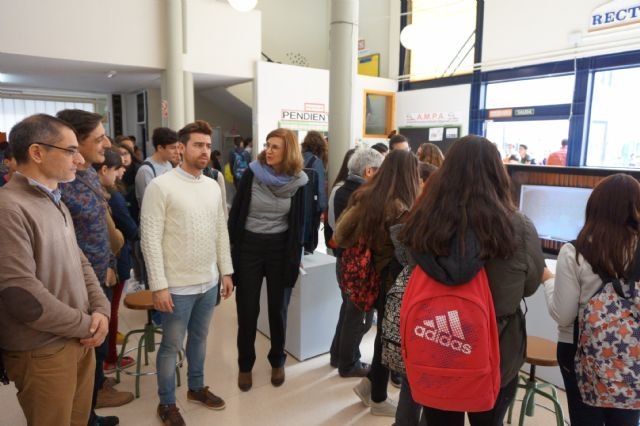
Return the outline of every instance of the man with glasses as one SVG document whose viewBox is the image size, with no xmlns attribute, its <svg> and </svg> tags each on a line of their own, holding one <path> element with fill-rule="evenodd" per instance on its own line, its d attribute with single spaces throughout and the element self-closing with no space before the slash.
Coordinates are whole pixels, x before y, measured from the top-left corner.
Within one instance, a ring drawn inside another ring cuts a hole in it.
<svg viewBox="0 0 640 426">
<path fill-rule="evenodd" d="M 0 250 L 0 349 L 9 378 L 15 382 L 21 407 L 29 425 L 86 425 L 90 414 L 95 367 L 94 348 L 102 344 L 108 332 L 109 304 L 89 263 L 77 244 L 70 212 L 61 201 L 58 183 L 74 181 L 77 171 L 84 163 L 74 131 L 67 123 L 45 114 L 39 114 L 27 118 L 14 126 L 10 134 L 11 147 L 17 163 L 17 170 L 12 179 L 0 191 L 0 234 L 2 238 Z"/>
<path fill-rule="evenodd" d="M 77 134 L 79 152 L 85 161 L 77 167 L 76 179 L 61 185 L 62 199 L 71 212 L 78 244 L 91 264 L 102 288 L 110 301 L 111 298 L 111 286 L 116 283 L 115 270 L 115 259 L 111 252 L 106 219 L 107 205 L 97 173 L 91 165 L 104 162 L 104 151 L 111 146 L 104 129 L 101 115 L 87 111 L 70 109 L 58 112 L 56 117 L 70 124 Z M 93 408 L 121 406 L 133 400 L 133 394 L 129 392 L 119 392 L 114 389 L 115 380 L 105 380 L 103 369 L 103 362 L 108 352 L 108 343 L 106 339 L 103 344 L 96 349 L 96 362 L 93 401 Z M 118 424 L 118 417 L 98 417 L 93 409 L 89 425 Z"/>
</svg>

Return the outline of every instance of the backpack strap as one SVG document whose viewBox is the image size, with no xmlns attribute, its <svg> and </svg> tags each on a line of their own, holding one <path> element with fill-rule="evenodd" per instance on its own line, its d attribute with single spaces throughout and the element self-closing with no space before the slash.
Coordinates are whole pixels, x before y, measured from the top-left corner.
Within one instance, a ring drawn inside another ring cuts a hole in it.
<svg viewBox="0 0 640 426">
<path fill-rule="evenodd" d="M 148 165 L 146 166 L 150 167 L 153 173 L 154 177 L 157 177 L 157 174 L 155 168 L 151 162 L 147 160 L 145 160 L 142 164 L 141 166 Z"/>
</svg>

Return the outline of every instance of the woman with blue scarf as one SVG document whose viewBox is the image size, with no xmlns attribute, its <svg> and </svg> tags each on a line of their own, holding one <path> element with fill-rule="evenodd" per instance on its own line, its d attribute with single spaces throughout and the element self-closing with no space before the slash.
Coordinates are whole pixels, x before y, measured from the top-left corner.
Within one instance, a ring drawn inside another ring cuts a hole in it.
<svg viewBox="0 0 640 426">
<path fill-rule="evenodd" d="M 268 133 L 266 147 L 250 165 L 242 177 L 229 216 L 229 232 L 231 244 L 238 321 L 238 335 L 237 340 L 239 369 L 238 386 L 243 391 L 248 391 L 252 386 L 252 369 L 256 360 L 255 343 L 262 282 L 266 278 L 267 287 L 269 323 L 271 338 L 271 349 L 268 356 L 272 369 L 271 383 L 277 387 L 285 381 L 284 365 L 286 358 L 284 350 L 286 332 L 287 312 L 292 289 L 298 278 L 302 252 L 304 209 L 304 187 L 308 180 L 307 176 L 303 171 L 303 160 L 299 144 L 294 133 L 287 129 L 277 129 Z"/>
</svg>

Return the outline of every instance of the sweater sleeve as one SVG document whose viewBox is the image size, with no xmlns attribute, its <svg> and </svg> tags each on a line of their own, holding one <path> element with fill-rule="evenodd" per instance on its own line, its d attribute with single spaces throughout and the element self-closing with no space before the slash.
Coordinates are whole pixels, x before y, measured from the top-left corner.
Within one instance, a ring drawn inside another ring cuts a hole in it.
<svg viewBox="0 0 640 426">
<path fill-rule="evenodd" d="M 220 275 L 230 275 L 234 272 L 231 259 L 229 236 L 227 226 L 225 214 L 226 208 L 226 201 L 222 199 L 217 213 L 216 224 L 216 242 L 217 264 Z"/>
<path fill-rule="evenodd" d="M 118 192 L 114 192 L 111 196 L 109 203 L 112 211 L 112 215 L 117 228 L 122 232 L 126 240 L 135 240 L 138 234 L 138 229 L 137 225 L 131 216 L 128 209 L 123 195 Z"/>
<path fill-rule="evenodd" d="M 29 225 L 23 217 L 12 211 L 2 211 L 2 231 L 3 239 L 0 245 L 0 257 L 2 261 L 2 271 L 0 275 L 0 300 L 7 313 L 14 318 L 16 322 L 21 322 L 37 330 L 69 338 L 88 338 L 91 321 L 90 315 L 68 305 L 56 298 L 36 276 L 36 266 L 29 230 Z M 81 285 L 81 283 L 69 283 L 69 285 Z"/>
<path fill-rule="evenodd" d="M 111 315 L 110 303 L 100 285 L 97 277 L 90 263 L 80 249 L 79 251 L 80 258 L 82 266 L 85 284 L 87 288 L 88 297 L 89 301 L 90 313 L 100 313 L 104 315 L 109 319 Z"/>
<path fill-rule="evenodd" d="M 326 176 L 322 160 L 317 158 L 313 165 L 318 175 L 318 182 L 317 180 L 319 199 L 318 204 L 320 211 L 324 211 L 327 207 L 327 201 L 326 186 L 325 182 Z"/>
<path fill-rule="evenodd" d="M 535 293 L 539 287 L 542 279 L 543 271 L 545 266 L 544 259 L 539 239 L 535 227 L 531 221 L 523 215 L 524 223 L 524 241 L 527 258 L 526 275 L 524 293 L 524 297 L 528 297 Z"/>
<path fill-rule="evenodd" d="M 152 182 L 146 189 L 142 205 L 140 222 L 141 226 L 141 245 L 146 266 L 149 277 L 149 286 L 152 291 L 156 291 L 168 288 L 168 282 L 165 273 L 165 269 L 162 244 L 163 238 L 166 215 L 166 198 L 159 186 Z"/>
<path fill-rule="evenodd" d="M 544 288 L 547 305 L 549 313 L 556 322 L 561 326 L 568 326 L 573 324 L 578 314 L 580 294 L 580 286 L 577 273 L 576 253 L 575 248 L 572 244 L 568 243 L 562 247 L 558 256 L 556 268 L 556 276 L 547 280 L 544 284 Z"/>
</svg>

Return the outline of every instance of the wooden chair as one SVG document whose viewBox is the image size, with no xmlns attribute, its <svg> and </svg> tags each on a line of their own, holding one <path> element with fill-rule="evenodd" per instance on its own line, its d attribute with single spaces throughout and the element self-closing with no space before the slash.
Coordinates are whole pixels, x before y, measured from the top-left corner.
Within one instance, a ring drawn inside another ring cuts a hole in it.
<svg viewBox="0 0 640 426">
<path fill-rule="evenodd" d="M 551 400 L 554 406 L 557 426 L 564 426 L 564 416 L 562 408 L 560 404 L 555 386 L 549 383 L 541 382 L 536 382 L 536 366 L 541 366 L 552 367 L 558 365 L 556 354 L 556 343 L 544 338 L 533 336 L 528 336 L 527 341 L 527 347 L 526 360 L 530 365 L 529 377 L 519 376 L 523 383 L 517 386 L 525 389 L 525 394 L 523 398 L 518 425 L 521 426 L 524 424 L 525 414 L 531 418 L 534 414 L 535 403 L 534 398 L 536 394 Z M 515 397 L 509 409 L 507 423 L 511 424 L 512 412 L 515 401 Z M 546 387 L 550 389 L 550 393 L 543 391 Z"/>
<path fill-rule="evenodd" d="M 135 396 L 139 399 L 139 381 L 141 376 L 154 375 L 158 373 L 155 371 L 142 371 L 141 366 L 141 360 L 143 352 L 144 354 L 144 365 L 148 367 L 149 363 L 148 354 L 156 351 L 156 334 L 162 335 L 162 328 L 154 325 L 151 318 L 151 311 L 153 307 L 152 293 L 149 289 L 127 294 L 124 299 L 124 304 L 127 308 L 135 310 L 147 310 L 147 322 L 143 328 L 129 331 L 125 336 L 118 358 L 116 366 L 116 381 L 120 383 L 120 372 L 130 375 L 135 376 Z M 135 372 L 124 370 L 121 367 L 122 358 L 128 353 L 137 349 L 136 365 Z M 180 369 L 183 359 L 183 355 L 181 350 L 176 365 L 176 376 L 177 386 L 181 386 Z M 126 347 L 129 340 L 132 336 L 137 334 L 141 334 L 137 347 L 127 350 Z"/>
</svg>

